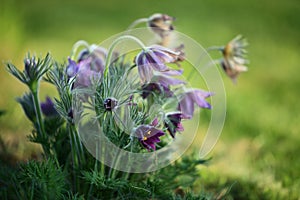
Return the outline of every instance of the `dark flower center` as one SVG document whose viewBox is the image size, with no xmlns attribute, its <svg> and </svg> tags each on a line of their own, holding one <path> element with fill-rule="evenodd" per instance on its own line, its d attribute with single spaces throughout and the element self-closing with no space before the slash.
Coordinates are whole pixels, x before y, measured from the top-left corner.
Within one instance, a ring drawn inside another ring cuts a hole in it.
<svg viewBox="0 0 300 200">
<path fill-rule="evenodd" d="M 118 102 L 116 99 L 111 97 L 112 98 L 108 98 L 104 100 L 104 106 L 105 110 L 110 111 L 111 111 L 117 106 Z"/>
</svg>

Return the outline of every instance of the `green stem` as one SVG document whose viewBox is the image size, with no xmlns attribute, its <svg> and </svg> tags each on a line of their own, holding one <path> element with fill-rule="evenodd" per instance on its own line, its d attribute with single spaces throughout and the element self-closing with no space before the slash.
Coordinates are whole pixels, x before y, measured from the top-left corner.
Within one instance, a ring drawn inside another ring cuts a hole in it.
<svg viewBox="0 0 300 200">
<path fill-rule="evenodd" d="M 71 124 L 67 123 L 67 128 L 69 133 L 71 149 L 71 152 L 73 164 L 73 181 L 74 191 L 76 191 L 80 188 L 79 184 L 79 180 L 77 175 L 76 173 L 80 167 L 79 162 L 79 158 L 77 152 L 79 152 L 76 144 L 75 133 L 74 135 L 73 129 Z"/>
<path fill-rule="evenodd" d="M 99 155 L 98 150 L 99 146 L 97 141 L 96 146 L 96 157 L 94 166 L 93 177 L 93 181 L 94 182 L 90 183 L 90 186 L 87 197 L 88 197 L 88 199 L 90 198 L 93 190 L 93 185 L 96 183 L 94 183 L 96 178 L 98 177 L 96 177 L 98 173 L 95 172 L 98 172 L 98 160 L 97 160 Z"/>
<path fill-rule="evenodd" d="M 149 19 L 147 18 L 141 18 L 136 20 L 126 29 L 129 30 L 133 28 L 137 25 L 141 23 L 148 22 Z"/>
<path fill-rule="evenodd" d="M 87 42 L 83 40 L 80 40 L 74 44 L 72 50 L 71 55 L 71 59 L 74 60 L 75 60 L 75 57 L 76 53 L 80 46 L 83 46 L 89 50 L 90 47 L 88 43 Z"/>
<path fill-rule="evenodd" d="M 110 47 L 108 51 L 108 54 L 106 60 L 105 66 L 104 77 L 107 77 L 109 69 L 109 67 L 113 53 L 113 51 L 118 43 L 119 43 L 124 40 L 132 40 L 139 44 L 140 45 L 142 49 L 146 51 L 147 48 L 142 41 L 137 38 L 133 36 L 127 35 L 123 35 L 125 36 L 121 36 L 115 40 L 113 42 Z"/>
<path fill-rule="evenodd" d="M 45 140 L 47 140 L 47 136 L 45 132 L 43 120 L 41 112 L 40 103 L 39 101 L 38 90 L 39 87 L 38 86 L 36 87 L 31 89 L 31 90 L 33 97 L 35 112 L 37 119 L 37 130 L 39 134 L 39 135 L 42 139 L 42 144 L 41 144 L 46 157 L 47 159 L 50 155 L 50 150 L 45 143 Z"/>
<path fill-rule="evenodd" d="M 107 175 L 113 179 L 115 179 L 115 178 L 117 174 L 117 170 L 115 168 L 119 163 L 120 159 L 120 155 L 119 151 L 120 153 L 120 149 L 117 154 L 117 156 L 114 160 L 112 167 L 110 168 L 109 175 Z"/>
</svg>

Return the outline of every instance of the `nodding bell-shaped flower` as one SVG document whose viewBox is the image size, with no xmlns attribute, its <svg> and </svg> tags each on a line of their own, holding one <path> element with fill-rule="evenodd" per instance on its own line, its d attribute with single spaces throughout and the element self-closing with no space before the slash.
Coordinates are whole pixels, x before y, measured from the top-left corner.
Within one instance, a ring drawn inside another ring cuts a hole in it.
<svg viewBox="0 0 300 200">
<path fill-rule="evenodd" d="M 169 63 L 175 63 L 179 61 L 181 61 L 180 58 L 181 53 L 180 52 L 176 52 L 162 46 L 156 45 L 154 45 L 149 47 L 145 50 L 143 50 L 136 56 L 135 60 L 135 64 L 137 65 L 140 78 L 142 83 L 146 83 L 150 82 L 150 81 L 153 76 L 153 70 L 160 72 L 165 72 L 171 70 L 164 64 Z"/>
<path fill-rule="evenodd" d="M 175 138 L 175 133 L 178 131 L 184 131 L 184 129 L 181 123 L 182 117 L 183 117 L 181 112 L 175 112 L 173 113 L 167 113 L 166 117 L 165 118 L 165 126 L 172 137 Z"/>
<path fill-rule="evenodd" d="M 239 74 L 248 70 L 248 68 L 244 65 L 248 64 L 248 60 L 245 57 L 245 56 L 247 52 L 244 48 L 248 45 L 245 39 L 240 35 L 239 35 L 232 40 L 222 49 L 223 57 L 220 64 L 227 75 L 231 78 L 233 82 L 236 82 L 236 79 Z"/>
<path fill-rule="evenodd" d="M 158 94 L 163 95 L 165 97 L 170 97 L 174 95 L 172 91 L 167 87 L 163 85 L 158 83 L 152 82 L 153 83 L 149 83 L 142 86 L 142 92 L 141 94 L 142 98 L 146 99 L 149 95 Z"/>
<path fill-rule="evenodd" d="M 184 119 L 190 119 L 193 117 L 194 111 L 194 104 L 196 104 L 200 107 L 202 108 L 206 108 L 210 109 L 211 107 L 211 105 L 204 99 L 209 97 L 213 94 L 212 93 L 197 89 L 192 89 L 183 94 L 183 96 L 180 101 L 179 104 L 178 109 L 181 111 L 183 120 Z"/>
<path fill-rule="evenodd" d="M 161 130 L 156 128 L 155 126 L 156 126 L 158 122 L 156 118 L 150 125 L 140 125 L 135 131 L 135 135 L 139 140 L 144 147 L 149 151 L 152 149 L 152 150 L 156 150 L 156 143 L 160 142 L 160 141 L 159 137 L 163 136 L 165 133 Z"/>
<path fill-rule="evenodd" d="M 93 44 L 91 47 L 92 51 L 90 52 L 87 50 L 86 49 L 81 51 L 79 54 L 78 59 L 78 63 L 82 61 L 90 58 L 91 60 L 91 69 L 94 71 L 98 72 L 102 72 L 104 71 L 105 63 L 107 55 L 107 50 L 104 48 Z"/>
<path fill-rule="evenodd" d="M 148 22 L 148 26 L 156 33 L 162 38 L 168 35 L 169 35 L 170 32 L 174 30 L 172 23 L 175 19 L 175 18 L 170 16 L 166 14 L 164 14 L 156 13 L 149 17 Z"/>
<path fill-rule="evenodd" d="M 92 51 L 90 52 L 86 49 L 80 52 L 77 63 L 69 58 L 68 61 L 69 63 L 66 70 L 67 75 L 71 78 L 72 77 L 76 76 L 76 79 L 74 83 L 74 88 L 79 87 L 87 87 L 91 85 L 92 78 L 93 79 L 99 79 L 102 75 L 104 71 L 105 63 L 105 61 L 107 53 L 106 49 L 93 45 L 91 46 Z"/>
</svg>

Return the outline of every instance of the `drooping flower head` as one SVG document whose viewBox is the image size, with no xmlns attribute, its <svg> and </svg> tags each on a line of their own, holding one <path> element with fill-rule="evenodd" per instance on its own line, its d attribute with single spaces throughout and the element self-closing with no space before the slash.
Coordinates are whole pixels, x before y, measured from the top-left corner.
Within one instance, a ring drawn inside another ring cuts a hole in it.
<svg viewBox="0 0 300 200">
<path fill-rule="evenodd" d="M 245 58 L 245 54 L 248 52 L 244 48 L 248 45 L 245 39 L 240 35 L 231 40 L 223 49 L 222 47 L 223 58 L 221 61 L 221 65 L 226 74 L 235 82 L 238 75 L 242 72 L 244 72 L 248 70 L 246 66 L 245 66 L 248 62 L 249 61 Z"/>
<path fill-rule="evenodd" d="M 92 45 L 91 47 L 92 51 L 90 52 L 86 49 L 80 52 L 77 62 L 69 58 L 68 61 L 69 63 L 66 70 L 67 75 L 71 78 L 72 77 L 76 76 L 76 79 L 74 83 L 74 88 L 79 87 L 87 87 L 91 85 L 91 80 L 94 79 L 99 79 L 102 75 L 104 70 L 106 54 L 107 54 L 106 49 L 105 49 L 101 47 L 97 47 L 96 45 Z"/>
<path fill-rule="evenodd" d="M 152 82 L 156 82 L 164 86 L 164 87 L 168 87 L 172 85 L 172 86 L 177 85 L 184 84 L 186 83 L 182 80 L 173 77 L 171 76 L 175 76 L 182 75 L 183 70 L 170 70 L 163 72 L 159 73 L 153 77 Z"/>
<path fill-rule="evenodd" d="M 107 54 L 107 50 L 104 48 L 93 44 L 90 48 L 91 49 L 90 51 L 86 49 L 82 50 L 79 55 L 78 58 L 78 63 L 80 63 L 82 61 L 90 58 L 91 60 L 90 66 L 93 71 L 99 72 L 103 73 L 105 65 Z"/>
<path fill-rule="evenodd" d="M 181 123 L 182 117 L 183 117 L 181 112 L 176 112 L 172 113 L 168 113 L 166 116 L 165 121 L 165 125 L 168 131 L 173 138 L 175 138 L 175 133 L 178 131 L 184 131 L 184 129 Z"/>
<path fill-rule="evenodd" d="M 135 64 L 137 65 L 140 78 L 141 78 L 142 83 L 146 83 L 150 82 L 150 81 L 153 76 L 153 70 L 161 72 L 164 72 L 170 70 L 165 64 L 168 63 L 175 63 L 179 61 L 180 52 L 176 52 L 164 47 L 158 45 L 154 45 L 149 47 L 145 50 L 143 50 L 136 56 L 135 60 Z"/>
<path fill-rule="evenodd" d="M 165 133 L 161 130 L 152 125 L 141 125 L 135 130 L 135 134 L 136 136 L 144 147 L 150 151 L 152 148 L 152 150 L 156 150 L 156 143 L 160 142 L 160 141 L 159 137 L 163 136 Z"/>
<path fill-rule="evenodd" d="M 193 117 L 194 111 L 194 104 L 196 104 L 200 107 L 202 108 L 206 108 L 210 109 L 211 107 L 211 106 L 205 99 L 211 96 L 212 94 L 212 93 L 197 89 L 193 89 L 184 93 L 179 103 L 178 109 L 181 111 L 183 120 L 184 119 L 190 119 Z"/>
<path fill-rule="evenodd" d="M 145 83 L 142 87 L 142 92 L 141 94 L 142 98 L 146 99 L 148 96 L 152 94 L 152 95 L 156 94 L 163 95 L 165 97 L 169 97 L 173 96 L 173 92 L 167 87 L 161 84 L 153 82 L 150 83 L 146 84 Z"/>
</svg>

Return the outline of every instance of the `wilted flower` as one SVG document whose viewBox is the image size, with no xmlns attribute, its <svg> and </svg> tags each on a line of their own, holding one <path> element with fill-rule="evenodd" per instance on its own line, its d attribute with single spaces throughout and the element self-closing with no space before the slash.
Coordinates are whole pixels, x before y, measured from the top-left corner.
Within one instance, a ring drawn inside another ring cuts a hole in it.
<svg viewBox="0 0 300 200">
<path fill-rule="evenodd" d="M 150 151 L 150 149 L 155 150 L 156 150 L 156 148 L 155 144 L 159 142 L 161 142 L 160 141 L 159 137 L 164 135 L 165 134 L 163 131 L 156 128 L 152 125 L 141 125 L 136 129 L 135 133 L 141 143 L 144 147 Z"/>
<path fill-rule="evenodd" d="M 166 63 L 174 63 L 178 61 L 179 61 L 179 57 L 180 53 L 179 52 L 175 52 L 167 48 L 157 45 L 153 45 L 142 51 L 137 55 L 135 59 L 135 63 L 138 67 L 138 71 L 141 79 L 143 83 L 147 82 L 151 82 L 150 81 L 153 76 L 153 70 L 157 71 L 162 72 L 170 70 L 165 64 Z"/>
<path fill-rule="evenodd" d="M 181 123 L 182 117 L 182 113 L 180 112 L 176 112 L 172 113 L 168 113 L 166 116 L 165 121 L 165 125 L 168 131 L 173 138 L 175 137 L 175 133 L 178 131 L 184 131 L 184 129 Z"/>
<path fill-rule="evenodd" d="M 172 23 L 175 19 L 174 17 L 169 16 L 165 14 L 156 13 L 149 17 L 148 22 L 148 26 L 156 33 L 162 38 L 168 36 L 171 31 L 174 30 Z"/>
<path fill-rule="evenodd" d="M 245 59 L 245 55 L 247 52 L 245 49 L 246 45 L 247 47 L 247 42 L 243 39 L 241 35 L 239 35 L 232 40 L 223 48 L 222 49 L 223 57 L 224 57 L 221 61 L 221 65 L 227 75 L 235 82 L 238 75 L 242 72 L 243 72 L 247 71 L 247 67 L 244 65 L 248 63 L 248 60 Z"/>
<path fill-rule="evenodd" d="M 46 101 L 41 103 L 41 109 L 43 114 L 48 117 L 54 116 L 58 115 L 58 113 L 55 108 L 54 105 L 54 104 L 51 99 L 51 98 L 47 96 L 46 99 Z"/>
<path fill-rule="evenodd" d="M 179 110 L 180 110 L 182 114 L 182 118 L 186 119 L 190 119 L 193 117 L 194 109 L 194 104 L 196 103 L 199 107 L 203 108 L 207 108 L 210 109 L 211 107 L 211 105 L 204 99 L 209 97 L 213 94 L 212 93 L 197 89 L 193 89 L 183 94 L 183 96 L 179 103 Z"/>
</svg>

